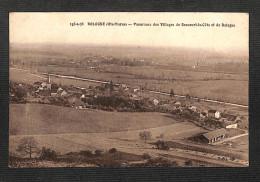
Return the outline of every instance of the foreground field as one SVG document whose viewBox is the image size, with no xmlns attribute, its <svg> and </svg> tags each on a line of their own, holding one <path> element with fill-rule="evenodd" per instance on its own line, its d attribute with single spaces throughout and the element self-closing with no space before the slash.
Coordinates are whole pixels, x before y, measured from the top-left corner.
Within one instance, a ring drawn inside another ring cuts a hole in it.
<svg viewBox="0 0 260 182">
<path fill-rule="evenodd" d="M 140 155 L 147 152 L 152 157 L 164 157 L 176 161 L 182 166 L 184 166 L 184 162 L 191 159 L 205 166 L 244 166 L 248 165 L 248 157 L 245 145 L 242 152 L 240 147 L 233 146 L 232 151 L 225 146 L 210 146 L 203 144 L 195 144 L 186 139 L 190 137 L 207 131 L 202 128 L 198 127 L 193 124 L 170 115 L 166 115 L 158 113 L 122 113 L 93 110 L 78 110 L 74 109 L 48 105 L 34 104 L 10 104 L 10 128 L 17 127 L 17 135 L 10 135 L 9 144 L 9 151 L 11 155 L 21 155 L 16 151 L 19 142 L 23 137 L 32 136 L 36 139 L 39 147 L 45 147 L 50 148 L 62 154 L 70 152 L 76 152 L 84 150 L 89 150 L 93 151 L 99 149 L 107 151 L 113 147 L 120 151 L 133 154 Z M 168 141 L 173 141 L 182 144 L 173 150 L 167 151 L 156 149 L 152 142 L 155 142 L 162 133 L 164 135 L 163 140 Z M 139 138 L 140 131 L 150 131 L 153 137 L 146 143 Z M 221 161 L 218 159 L 226 155 L 229 157 L 229 161 Z M 230 156 L 235 156 L 236 161 L 231 161 Z M 239 139 L 236 140 L 239 144 Z"/>
<path fill-rule="evenodd" d="M 120 131 L 137 130 L 165 126 L 180 122 L 180 120 L 173 119 L 174 117 L 170 115 L 166 114 L 156 113 L 128 113 L 106 112 L 98 110 L 81 110 L 70 108 L 57 106 L 38 104 L 10 104 L 10 129 L 15 130 L 15 134 L 20 135 L 27 135 L 32 134 L 36 135 L 45 134 L 54 134 L 77 133 L 90 133 L 97 132 L 95 133 L 112 132 Z"/>
</svg>

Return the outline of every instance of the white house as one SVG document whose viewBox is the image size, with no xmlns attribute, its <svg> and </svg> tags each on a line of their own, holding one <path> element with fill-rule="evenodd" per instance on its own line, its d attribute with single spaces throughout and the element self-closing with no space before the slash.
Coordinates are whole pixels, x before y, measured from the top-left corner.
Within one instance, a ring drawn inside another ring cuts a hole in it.
<svg viewBox="0 0 260 182">
<path fill-rule="evenodd" d="M 83 99 L 81 98 L 85 98 L 85 95 L 83 93 L 80 98 Z"/>
<path fill-rule="evenodd" d="M 44 81 L 41 85 L 42 88 L 46 87 L 47 85 Z"/>
<path fill-rule="evenodd" d="M 46 86 L 47 89 L 51 89 L 51 84 L 49 83 L 47 83 Z"/>
<path fill-rule="evenodd" d="M 53 97 L 56 97 L 57 95 L 57 93 L 51 93 L 52 98 Z"/>
<path fill-rule="evenodd" d="M 193 106 L 192 106 L 190 107 L 189 108 L 189 109 L 195 112 L 197 111 L 197 107 Z"/>
<path fill-rule="evenodd" d="M 235 128 L 236 129 L 238 124 L 236 123 L 234 124 L 230 124 L 225 127 L 227 128 Z"/>
<path fill-rule="evenodd" d="M 159 104 L 159 100 L 155 99 L 153 101 L 154 105 L 158 105 Z"/>
<path fill-rule="evenodd" d="M 61 94 L 61 96 L 63 96 L 67 95 L 67 92 L 66 91 L 62 91 Z"/>
<path fill-rule="evenodd" d="M 220 112 L 215 110 L 209 110 L 208 113 L 208 117 L 210 118 L 214 118 L 219 119 L 220 117 Z"/>
<path fill-rule="evenodd" d="M 137 89 L 132 90 L 134 91 L 135 94 L 138 90 L 139 89 Z"/>
</svg>

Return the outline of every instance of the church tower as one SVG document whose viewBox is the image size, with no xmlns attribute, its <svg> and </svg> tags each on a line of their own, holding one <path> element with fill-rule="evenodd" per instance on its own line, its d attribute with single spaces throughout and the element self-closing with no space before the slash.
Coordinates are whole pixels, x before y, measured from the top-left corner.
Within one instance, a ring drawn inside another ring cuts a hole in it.
<svg viewBox="0 0 260 182">
<path fill-rule="evenodd" d="M 48 72 L 47 83 L 50 83 L 50 76 Z"/>
</svg>

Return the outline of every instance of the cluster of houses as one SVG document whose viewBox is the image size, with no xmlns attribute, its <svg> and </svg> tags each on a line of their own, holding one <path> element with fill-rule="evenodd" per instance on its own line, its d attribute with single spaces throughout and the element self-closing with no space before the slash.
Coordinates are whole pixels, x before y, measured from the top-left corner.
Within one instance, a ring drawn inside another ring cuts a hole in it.
<svg viewBox="0 0 260 182">
<path fill-rule="evenodd" d="M 232 114 L 222 113 L 220 111 L 211 109 L 209 110 L 205 110 L 201 112 L 199 108 L 193 105 L 188 106 L 180 101 L 170 101 L 161 100 L 157 98 L 149 98 L 149 99 L 153 104 L 155 106 L 160 106 L 170 111 L 178 111 L 179 113 L 187 111 L 191 112 L 198 117 L 200 121 L 211 120 L 222 123 L 222 126 L 224 126 L 224 128 L 237 128 L 239 122 L 242 122 L 241 118 Z M 137 87 L 135 88 L 131 88 L 126 85 L 127 84 L 122 84 L 121 87 L 123 88 L 127 91 L 131 91 L 131 93 L 133 93 L 130 98 L 133 100 L 140 100 L 144 99 L 139 95 L 138 97 L 137 93 L 141 90 Z"/>
<path fill-rule="evenodd" d="M 67 92 L 57 85 L 50 82 L 50 77 L 48 73 L 48 75 L 47 82 L 35 82 L 36 88 L 37 88 L 36 93 L 41 96 L 54 96 L 52 97 L 58 96 L 60 97 L 68 95 L 67 94 Z"/>
<path fill-rule="evenodd" d="M 221 113 L 217 110 L 212 110 L 204 111 L 200 112 L 200 109 L 192 105 L 188 106 L 184 104 L 179 101 L 168 101 L 152 98 L 148 98 L 155 107 L 161 107 L 169 109 L 172 111 L 187 112 L 187 110 L 195 115 L 200 121 L 213 120 L 224 124 L 225 128 L 238 128 L 238 123 L 242 121 L 239 117 L 225 113 Z M 74 104 L 77 100 L 81 100 L 88 96 L 90 93 L 84 92 L 86 93 L 76 91 L 73 95 L 69 93 L 74 89 L 65 91 L 64 89 L 60 87 L 56 84 L 52 84 L 50 80 L 50 76 L 48 74 L 47 82 L 36 82 L 37 88 L 36 93 L 41 96 L 62 97 L 67 97 L 69 101 L 75 99 Z M 113 89 L 117 92 L 120 89 L 127 93 L 130 99 L 136 101 L 143 100 L 142 96 L 140 96 L 140 87 L 130 87 L 125 84 L 121 84 Z M 223 128 L 210 132 L 203 135 L 204 140 L 208 143 L 213 143 L 222 139 L 228 137 L 228 131 Z M 85 106 L 79 104 L 75 108 L 81 109 Z M 93 93 L 92 96 L 97 97 L 98 93 Z M 91 92 L 91 89 L 88 90 Z"/>
</svg>

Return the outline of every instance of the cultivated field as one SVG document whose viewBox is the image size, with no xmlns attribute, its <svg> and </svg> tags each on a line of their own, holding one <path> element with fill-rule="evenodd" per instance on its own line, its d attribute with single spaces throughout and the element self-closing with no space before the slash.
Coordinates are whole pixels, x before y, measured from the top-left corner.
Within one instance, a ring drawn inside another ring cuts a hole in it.
<svg viewBox="0 0 260 182">
<path fill-rule="evenodd" d="M 33 136 L 41 147 L 47 147 L 55 150 L 62 154 L 84 150 L 89 150 L 93 151 L 97 149 L 107 150 L 114 147 L 123 152 L 129 152 L 140 155 L 147 152 L 153 157 L 162 156 L 177 160 L 181 165 L 186 159 L 191 159 L 201 161 L 204 165 L 215 166 L 238 166 L 243 164 L 231 162 L 226 163 L 212 158 L 212 156 L 218 156 L 225 151 L 228 152 L 227 146 L 221 146 L 215 149 L 215 146 L 200 145 L 199 148 L 204 148 L 205 151 L 209 151 L 208 155 L 192 149 L 193 150 L 179 148 L 172 151 L 165 151 L 156 149 L 150 143 L 158 140 L 157 137 L 164 133 L 164 140 L 169 141 L 183 142 L 188 144 L 189 146 L 196 145 L 189 142 L 186 139 L 199 133 L 207 132 L 203 128 L 198 127 L 193 124 L 171 115 L 166 115 L 158 113 L 120 113 L 120 117 L 117 116 L 118 112 L 110 112 L 94 110 L 80 110 L 55 106 L 36 104 L 10 104 L 10 128 L 17 127 L 17 135 L 10 135 L 9 152 L 13 155 L 20 155 L 16 151 L 18 143 L 24 136 Z M 153 137 L 146 143 L 139 138 L 139 131 L 150 131 Z M 234 156 L 244 154 L 234 149 Z M 77 119 L 73 118 L 77 115 Z M 27 114 L 30 110 L 30 115 Z M 232 151 L 230 155 L 232 156 Z"/>
</svg>

